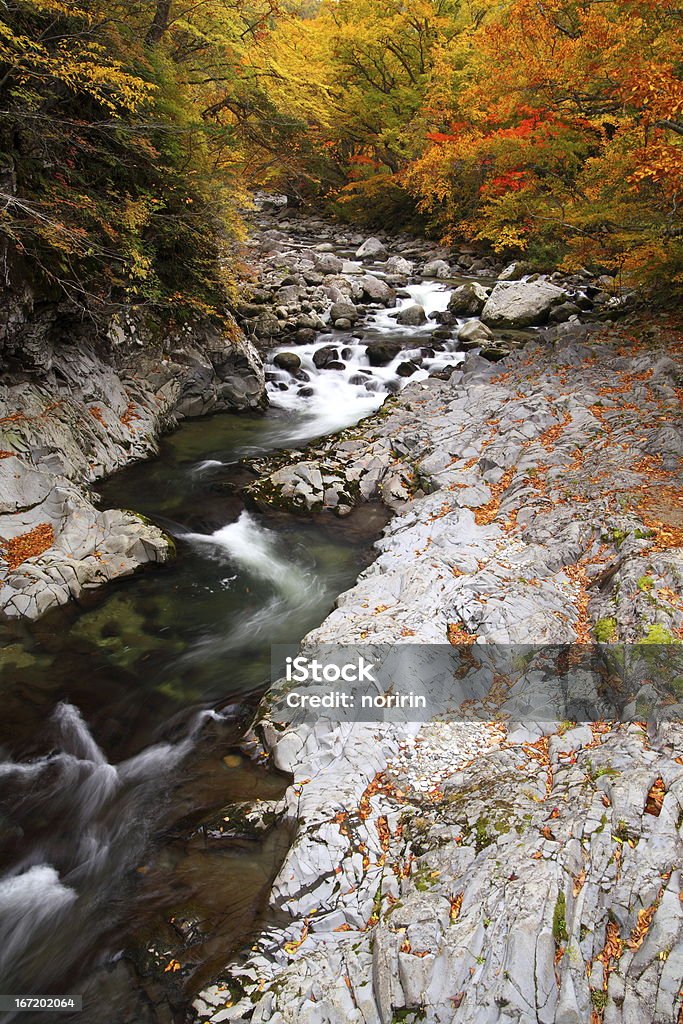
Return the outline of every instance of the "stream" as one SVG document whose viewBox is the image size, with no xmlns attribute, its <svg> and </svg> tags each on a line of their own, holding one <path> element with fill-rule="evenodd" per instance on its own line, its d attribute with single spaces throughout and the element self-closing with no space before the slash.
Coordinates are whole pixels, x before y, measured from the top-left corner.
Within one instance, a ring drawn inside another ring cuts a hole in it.
<svg viewBox="0 0 683 1024">
<path fill-rule="evenodd" d="M 297 642 L 328 615 L 338 594 L 349 588 L 372 558 L 372 545 L 388 518 L 384 510 L 366 505 L 344 520 L 322 515 L 306 519 L 246 511 L 239 494 L 248 474 L 240 461 L 278 449 L 290 449 L 345 428 L 378 409 L 388 394 L 408 383 L 396 373 L 400 363 L 421 350 L 424 362 L 412 381 L 463 357 L 447 350 L 424 355 L 435 321 L 416 327 L 398 327 L 389 310 L 375 310 L 361 338 L 344 338 L 343 364 L 337 369 L 318 369 L 313 359 L 318 348 L 339 343 L 338 332 L 296 349 L 308 380 L 300 381 L 268 360 L 269 411 L 263 416 L 225 414 L 186 423 L 162 441 L 158 459 L 123 470 L 97 487 L 104 507 L 127 507 L 152 518 L 177 539 L 177 560 L 89 594 L 86 599 L 36 621 L 0 626 L 3 714 L 0 724 L 0 992 L 7 994 L 82 994 L 84 1012 L 59 1017 L 102 1024 L 182 1022 L 193 995 L 213 978 L 258 925 L 290 838 L 280 826 L 256 834 L 234 808 L 242 802 L 280 798 L 288 780 L 242 752 L 240 745 L 257 702 L 268 683 L 271 643 Z M 452 284 L 425 281 L 411 286 L 398 308 L 420 302 L 428 314 L 446 308 Z M 366 343 L 376 337 L 399 339 L 404 348 L 388 366 L 370 367 Z M 5 1012 L 0 1021 L 52 1019 L 52 1015 Z"/>
</svg>

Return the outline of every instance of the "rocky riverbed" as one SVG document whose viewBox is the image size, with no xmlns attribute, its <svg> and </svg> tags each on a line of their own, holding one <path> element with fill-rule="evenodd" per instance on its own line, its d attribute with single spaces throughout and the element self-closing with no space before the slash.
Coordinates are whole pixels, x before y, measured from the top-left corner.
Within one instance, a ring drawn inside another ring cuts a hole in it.
<svg viewBox="0 0 683 1024">
<path fill-rule="evenodd" d="M 318 723 L 284 727 L 270 720 L 266 699 L 251 744 L 294 777 L 284 801 L 268 807 L 294 828 L 297 836 L 271 891 L 272 927 L 194 1003 L 198 1019 L 220 1021 L 392 1024 L 396 1022 L 652 1022 L 671 1024 L 680 1018 L 683 939 L 680 866 L 683 852 L 683 729 L 677 720 L 656 723 L 437 723 L 409 726 Z M 542 331 L 500 362 L 471 353 L 435 376 L 417 375 L 375 415 L 333 439 L 259 464 L 249 495 L 255 506 L 344 514 L 366 501 L 381 500 L 395 513 L 377 546 L 378 558 L 303 645 L 309 655 L 324 643 L 365 644 L 586 643 L 594 641 L 676 645 L 683 637 L 680 388 L 683 348 L 677 331 L 636 321 L 612 327 L 588 309 Z M 467 313 L 498 327 L 503 296 L 511 318 L 524 292 L 466 283 Z M 306 329 L 284 308 L 277 327 L 282 335 Z M 546 294 L 565 283 L 531 281 Z M 533 319 L 550 320 L 553 303 Z M 318 288 L 316 281 L 282 287 Z M 575 282 L 577 301 L 586 287 Z"/>
<path fill-rule="evenodd" d="M 526 329 L 544 321 L 560 322 L 585 316 L 620 314 L 632 297 L 618 294 L 614 279 L 527 275 L 521 263 L 502 269 L 489 258 L 437 248 L 410 237 L 370 238 L 267 205 L 255 217 L 251 246 L 243 255 L 251 261 L 252 280 L 244 284 L 234 323 L 226 333 L 202 321 L 171 332 L 146 316 L 122 311 L 103 331 L 73 319 L 57 305 L 41 302 L 26 285 L 13 283 L 5 288 L 0 350 L 4 374 L 0 390 L 0 572 L 0 614 L 34 619 L 92 587 L 131 573 L 148 562 L 164 562 L 173 551 L 173 543 L 161 530 L 127 510 L 96 511 L 91 484 L 129 463 L 155 454 L 159 435 L 185 417 L 226 410 L 255 410 L 269 402 L 285 414 L 305 414 L 292 443 L 335 431 L 380 408 L 387 394 L 399 390 L 407 380 L 447 374 L 471 348 L 495 360 L 527 340 Z"/>
<path fill-rule="evenodd" d="M 157 527 L 126 511 L 97 511 L 89 487 L 99 477 L 155 451 L 157 434 L 184 416 L 270 404 L 287 451 L 249 461 L 245 497 L 252 509 L 341 518 L 380 501 L 392 513 L 372 564 L 303 643 L 308 654 L 324 643 L 490 644 L 620 642 L 665 646 L 680 642 L 683 623 L 680 393 L 683 344 L 674 327 L 625 316 L 636 300 L 609 277 L 530 274 L 527 268 L 401 236 L 369 237 L 273 206 L 257 213 L 246 257 L 252 269 L 234 311 L 239 330 L 228 338 L 198 329 L 163 339 L 143 322 L 114 323 L 104 350 L 77 331 L 67 340 L 39 330 L 29 302 L 13 306 L 2 351 L 8 363 L 0 424 L 4 582 L 0 597 L 5 615 L 34 617 L 90 587 L 168 556 L 171 542 Z M 269 924 L 194 1004 L 197 1019 L 310 1024 L 417 1022 L 674 1023 L 680 1015 L 683 937 L 680 885 L 683 807 L 682 729 L 675 719 L 655 723 L 451 722 L 405 725 L 327 723 L 284 727 L 270 717 L 267 696 L 244 750 L 292 776 L 285 798 L 243 809 L 254 828 L 275 822 L 295 838 L 271 889 Z"/>
</svg>

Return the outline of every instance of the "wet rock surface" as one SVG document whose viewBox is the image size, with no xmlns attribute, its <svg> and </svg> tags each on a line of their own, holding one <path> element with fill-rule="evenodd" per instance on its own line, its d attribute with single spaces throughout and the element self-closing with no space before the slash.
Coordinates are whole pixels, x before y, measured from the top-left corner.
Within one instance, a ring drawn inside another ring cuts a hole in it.
<svg viewBox="0 0 683 1024">
<path fill-rule="evenodd" d="M 194 1003 L 198 1018 L 213 1021 L 428 1022 L 674 1022 L 679 1015 L 683 949 L 680 879 L 683 776 L 681 724 L 481 723 L 273 725 L 265 701 L 256 732 L 275 764 L 295 776 L 280 813 L 296 827 L 296 839 L 272 890 L 273 926 Z M 378 558 L 303 646 L 310 655 L 322 643 L 585 643 L 593 639 L 669 643 L 680 641 L 683 622 L 680 490 L 681 442 L 679 389 L 683 347 L 674 333 L 590 329 L 575 324 L 557 327 L 497 365 L 472 355 L 447 379 L 412 383 L 377 415 L 334 441 L 307 449 L 305 463 L 284 463 L 252 489 L 253 500 L 338 510 L 378 498 L 396 512 L 378 546 Z"/>
</svg>

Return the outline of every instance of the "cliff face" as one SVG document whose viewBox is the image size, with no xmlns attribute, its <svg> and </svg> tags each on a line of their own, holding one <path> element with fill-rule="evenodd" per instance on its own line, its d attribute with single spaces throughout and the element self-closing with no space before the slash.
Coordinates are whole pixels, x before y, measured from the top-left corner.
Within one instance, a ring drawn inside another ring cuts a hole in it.
<svg viewBox="0 0 683 1024">
<path fill-rule="evenodd" d="M 0 553 L 0 614 L 33 618 L 79 594 L 81 590 L 130 573 L 146 562 L 167 560 L 173 544 L 159 529 L 124 511 L 97 512 L 88 485 L 129 463 L 155 454 L 159 434 L 175 426 L 181 418 L 225 410 L 259 409 L 265 402 L 263 369 L 257 352 L 235 325 L 227 334 L 208 321 L 197 321 L 172 331 L 133 310 L 123 310 L 102 329 L 85 319 L 77 320 L 53 300 L 35 295 L 28 283 L 17 284 L 6 268 L 0 316 Z"/>
</svg>

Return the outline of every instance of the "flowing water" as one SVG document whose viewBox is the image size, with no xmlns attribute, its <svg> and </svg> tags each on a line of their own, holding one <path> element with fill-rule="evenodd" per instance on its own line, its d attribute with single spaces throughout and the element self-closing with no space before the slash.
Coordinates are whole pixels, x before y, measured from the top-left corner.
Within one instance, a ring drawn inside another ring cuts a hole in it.
<svg viewBox="0 0 683 1024">
<path fill-rule="evenodd" d="M 380 309 L 359 339 L 351 335 L 340 338 L 338 332 L 320 335 L 314 344 L 295 347 L 307 379 L 301 382 L 284 370 L 279 370 L 272 361 L 279 352 L 291 351 L 291 346 L 283 345 L 273 350 L 267 369 L 271 378 L 268 385 L 271 404 L 276 409 L 298 414 L 290 427 L 289 442 L 297 443 L 347 427 L 380 408 L 387 395 L 408 381 L 397 374 L 399 365 L 415 357 L 422 365 L 409 379 L 414 382 L 425 379 L 430 373 L 461 361 L 462 353 L 454 354 L 455 342 L 446 342 L 443 351 L 434 351 L 430 346 L 432 333 L 436 325 L 432 320 L 418 327 L 402 327 L 395 322 L 396 314 L 414 304 L 422 305 L 427 316 L 446 309 L 451 291 L 439 282 L 424 282 L 406 289 L 409 295 L 393 309 Z M 404 347 L 385 366 L 371 366 L 367 353 L 368 342 L 380 339 L 387 341 L 397 341 Z M 338 350 L 343 369 L 318 369 L 314 362 L 315 353 L 332 345 Z"/>
<path fill-rule="evenodd" d="M 281 797 L 288 780 L 243 754 L 240 744 L 258 695 L 268 685 L 270 644 L 298 641 L 331 610 L 335 597 L 354 583 L 386 518 L 380 510 L 365 506 L 343 522 L 322 516 L 300 519 L 281 514 L 259 515 L 245 510 L 239 496 L 244 474 L 240 460 L 279 448 L 291 448 L 354 423 L 379 408 L 387 394 L 408 382 L 396 375 L 399 364 L 414 355 L 422 363 L 413 380 L 462 357 L 429 348 L 434 321 L 417 328 L 398 327 L 389 310 L 378 310 L 362 338 L 327 336 L 297 350 L 308 378 L 305 384 L 269 363 L 270 410 L 266 416 L 219 416 L 186 424 L 162 442 L 159 459 L 124 470 L 100 486 L 103 506 L 133 508 L 163 525 L 178 541 L 177 561 L 92 593 L 80 604 L 55 611 L 37 623 L 4 625 L 0 669 L 3 715 L 0 724 L 0 994 L 83 994 L 85 1010 L 73 1020 L 120 1024 L 184 1020 L 188 999 L 219 973 L 230 952 L 248 938 L 266 904 L 268 891 L 290 839 L 279 827 L 256 835 L 236 810 L 240 802 Z M 441 283 L 412 286 L 401 306 L 421 302 L 429 313 L 445 308 L 450 291 Z M 378 337 L 398 340 L 406 347 L 386 366 L 370 367 L 366 345 Z M 331 343 L 342 347 L 343 369 L 319 370 L 312 359 L 317 350 Z M 39 1020 L 41 1015 L 0 1013 L 0 1022 Z"/>
</svg>

